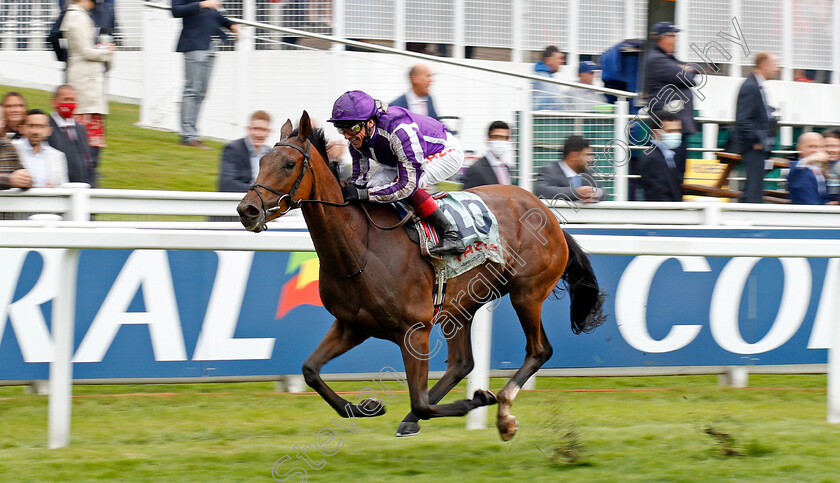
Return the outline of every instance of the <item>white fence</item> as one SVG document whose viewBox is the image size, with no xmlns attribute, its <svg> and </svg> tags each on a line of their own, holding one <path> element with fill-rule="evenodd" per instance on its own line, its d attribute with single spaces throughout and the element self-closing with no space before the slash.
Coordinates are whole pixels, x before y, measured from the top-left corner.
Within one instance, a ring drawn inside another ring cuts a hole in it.
<svg viewBox="0 0 840 483">
<path fill-rule="evenodd" d="M 65 221 L 87 221 L 108 216 L 110 220 L 128 221 L 134 224 L 139 220 L 146 220 L 154 223 L 156 227 L 228 228 L 239 225 L 219 222 L 195 224 L 201 219 L 212 217 L 237 217 L 236 206 L 245 194 L 200 192 L 73 188 L 38 188 L 25 191 L 15 189 L 0 191 L 0 212 L 26 214 L 53 214 L 61 216 Z M 711 200 L 703 201 L 665 203 L 659 202 L 604 202 L 589 204 L 554 202 L 552 206 L 559 220 L 570 224 L 697 225 L 732 227 L 737 226 L 815 228 L 840 228 L 840 208 L 833 206 L 815 206 L 725 203 Z M 269 225 L 281 228 L 301 229 L 306 227 L 299 212 L 294 211 Z M 176 217 L 190 217 L 197 222 L 187 224 Z M 106 221 L 102 225 L 114 227 L 118 221 Z"/>
<path fill-rule="evenodd" d="M 59 292 L 54 304 L 52 325 L 55 344 L 54 358 L 50 365 L 49 410 L 49 448 L 57 448 L 69 445 L 70 436 L 75 299 L 79 251 L 85 248 L 112 249 L 315 251 L 308 233 L 272 232 L 255 234 L 243 231 L 225 232 L 210 230 L 179 230 L 104 228 L 77 223 L 71 224 L 54 223 L 46 225 L 30 222 L 25 226 L 4 226 L 0 247 L 19 248 L 44 248 L 63 249 Z M 839 258 L 840 246 L 833 240 L 769 239 L 751 239 L 748 244 L 731 239 L 582 235 L 575 238 L 589 253 L 615 255 L 658 255 Z M 828 423 L 840 423 L 840 353 L 840 333 L 835 324 L 828 364 Z M 492 313 L 484 310 L 483 338 L 474 338 L 476 369 L 470 375 L 470 387 L 489 387 L 489 335 Z M 486 415 L 479 412 L 468 423 L 475 428 L 477 421 L 486 421 Z M 840 293 L 835 293 L 835 300 L 840 299 Z"/>
</svg>

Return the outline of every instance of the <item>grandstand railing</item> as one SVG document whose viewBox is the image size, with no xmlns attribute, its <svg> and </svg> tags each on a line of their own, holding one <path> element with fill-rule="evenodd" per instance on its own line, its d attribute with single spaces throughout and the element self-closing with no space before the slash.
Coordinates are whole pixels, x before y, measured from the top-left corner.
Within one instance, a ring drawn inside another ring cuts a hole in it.
<svg viewBox="0 0 840 483">
<path fill-rule="evenodd" d="M 50 366 L 48 444 L 51 449 L 69 445 L 70 435 L 74 337 L 74 320 L 79 249 L 123 249 L 315 251 L 309 233 L 284 231 L 255 235 L 245 231 L 172 230 L 126 228 L 104 228 L 85 224 L 41 223 L 28 222 L 27 226 L 4 226 L 0 246 L 6 248 L 40 248 L 63 249 L 59 289 L 52 311 L 52 327 L 54 342 L 54 356 Z M 835 240 L 771 239 L 751 239 L 749 244 L 734 242 L 730 239 L 667 237 L 576 235 L 576 240 L 590 253 L 612 255 L 669 255 L 727 257 L 787 257 L 840 258 L 840 248 Z M 840 424 L 840 330 L 834 330 L 828 356 L 828 422 Z M 480 361 L 470 376 L 473 386 L 487 387 L 489 383 L 489 361 Z M 477 357 L 488 357 L 489 340 L 475 341 Z M 490 325 L 492 313 L 485 311 L 486 326 Z M 840 293 L 835 293 L 835 299 L 840 298 Z"/>
</svg>

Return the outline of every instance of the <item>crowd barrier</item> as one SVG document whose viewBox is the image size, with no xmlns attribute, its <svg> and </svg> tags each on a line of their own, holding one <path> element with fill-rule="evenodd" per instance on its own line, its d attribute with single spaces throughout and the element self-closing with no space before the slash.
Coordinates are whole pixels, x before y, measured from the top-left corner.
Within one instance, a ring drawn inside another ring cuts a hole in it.
<svg viewBox="0 0 840 483">
<path fill-rule="evenodd" d="M 101 223 L 65 222 L 6 222 L 1 226 L 0 255 L 5 271 L 0 277 L 0 320 L 13 329 L 0 336 L 0 381 L 50 380 L 50 447 L 61 447 L 69 442 L 69 401 L 72 379 L 147 379 L 267 376 L 298 373 L 302 363 L 332 322 L 317 294 L 318 263 L 307 231 L 282 229 L 256 234 L 238 230 L 204 230 L 101 227 Z M 727 366 L 766 369 L 782 366 L 807 364 L 808 370 L 829 363 L 829 422 L 840 422 L 840 360 L 825 353 L 840 333 L 833 330 L 840 293 L 840 249 L 837 229 L 784 229 L 693 227 L 568 226 L 569 231 L 592 256 L 593 267 L 609 297 L 605 306 L 608 322 L 590 335 L 573 336 L 567 324 L 568 299 L 546 301 L 543 319 L 556 355 L 545 364 L 545 371 L 573 370 L 660 369 L 689 366 L 713 372 Z M 478 371 L 471 374 L 472 385 L 485 385 L 491 369 L 507 371 L 517 368 L 524 357 L 524 337 L 509 302 L 502 300 L 475 322 L 476 331 L 488 334 L 475 342 Z M 326 366 L 325 373 L 377 372 L 384 364 L 400 368 L 399 350 L 388 342 L 371 340 Z M 433 352 L 446 344 L 441 334 L 433 332 L 431 369 L 443 370 L 445 355 Z"/>
</svg>

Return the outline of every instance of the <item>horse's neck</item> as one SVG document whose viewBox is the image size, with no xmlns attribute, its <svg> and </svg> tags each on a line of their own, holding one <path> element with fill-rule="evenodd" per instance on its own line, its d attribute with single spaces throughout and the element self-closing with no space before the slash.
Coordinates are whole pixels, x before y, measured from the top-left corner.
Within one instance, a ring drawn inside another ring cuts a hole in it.
<svg viewBox="0 0 840 483">
<path fill-rule="evenodd" d="M 360 209 L 354 206 L 337 207 L 319 203 L 305 203 L 302 209 L 304 217 L 322 266 L 330 267 L 326 272 L 340 274 L 350 274 L 360 269 L 364 263 L 367 240 L 367 223 Z M 343 203 L 343 198 L 331 173 L 326 166 L 317 166 L 316 171 L 315 199 L 335 203 Z"/>
</svg>

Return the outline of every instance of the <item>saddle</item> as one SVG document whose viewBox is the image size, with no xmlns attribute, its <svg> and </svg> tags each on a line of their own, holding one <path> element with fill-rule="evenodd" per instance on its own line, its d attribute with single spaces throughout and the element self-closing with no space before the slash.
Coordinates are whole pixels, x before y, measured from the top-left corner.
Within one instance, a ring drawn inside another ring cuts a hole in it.
<svg viewBox="0 0 840 483">
<path fill-rule="evenodd" d="M 432 195 L 440 208 L 458 230 L 460 235 L 466 246 L 464 254 L 450 254 L 440 257 L 431 254 L 429 250 L 440 242 L 440 238 L 435 227 L 424 221 L 415 214 L 410 206 L 401 201 L 393 204 L 399 216 L 403 217 L 412 212 L 411 223 L 406 223 L 404 227 L 410 240 L 419 245 L 421 254 L 433 267 L 435 276 L 433 300 L 436 316 L 444 301 L 447 281 L 464 273 L 489 260 L 504 265 L 504 255 L 497 222 L 495 216 L 480 197 L 474 194 L 465 192 L 439 192 Z"/>
</svg>

